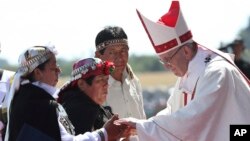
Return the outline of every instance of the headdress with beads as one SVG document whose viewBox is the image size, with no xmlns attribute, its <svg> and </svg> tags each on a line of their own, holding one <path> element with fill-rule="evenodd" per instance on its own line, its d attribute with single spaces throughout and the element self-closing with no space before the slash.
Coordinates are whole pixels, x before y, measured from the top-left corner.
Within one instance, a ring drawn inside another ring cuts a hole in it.
<svg viewBox="0 0 250 141">
<path fill-rule="evenodd" d="M 95 76 L 103 74 L 106 75 L 108 75 L 114 71 L 114 65 L 112 62 L 104 61 L 100 60 L 102 59 L 96 58 L 86 58 L 88 59 L 84 59 L 77 62 L 73 64 L 73 70 L 71 74 L 71 81 L 74 81 L 80 79 L 80 78 L 85 79 L 91 76 Z"/>
<path fill-rule="evenodd" d="M 19 56 L 19 60 L 18 61 L 19 65 L 18 72 L 22 74 L 22 76 L 25 76 L 30 73 L 37 67 L 41 64 L 47 61 L 53 54 L 56 55 L 57 53 L 54 46 L 34 46 L 30 48 L 29 48 Z"/>
<path fill-rule="evenodd" d="M 114 62 L 104 61 L 100 60 L 102 59 L 96 58 L 87 58 L 78 61 L 74 63 L 73 68 L 71 75 L 71 79 L 63 85 L 58 93 L 58 102 L 60 103 L 63 98 L 62 98 L 64 93 L 62 92 L 69 90 L 67 89 L 72 88 L 76 86 L 76 82 L 80 79 L 86 79 L 92 76 L 96 76 L 104 74 L 104 75 L 108 75 L 112 73 L 113 72 L 115 67 L 113 63 Z"/>
</svg>

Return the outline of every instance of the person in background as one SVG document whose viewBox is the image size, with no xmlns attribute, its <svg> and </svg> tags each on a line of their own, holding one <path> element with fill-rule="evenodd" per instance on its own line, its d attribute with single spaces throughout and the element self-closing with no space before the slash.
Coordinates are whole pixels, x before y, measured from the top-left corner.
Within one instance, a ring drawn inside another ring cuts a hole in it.
<svg viewBox="0 0 250 141">
<path fill-rule="evenodd" d="M 246 49 L 244 43 L 245 42 L 241 39 L 236 39 L 232 44 L 232 50 L 235 55 L 235 59 L 234 61 L 237 66 L 248 78 L 249 80 L 250 78 L 250 63 L 249 63 L 242 58 L 242 55 L 245 49 Z"/>
<path fill-rule="evenodd" d="M 237 67 L 242 71 L 245 76 L 246 74 L 246 77 L 250 78 L 250 64 L 249 60 L 250 60 L 249 56 L 248 56 L 244 53 L 247 53 L 248 49 L 245 47 L 244 42 L 242 39 L 235 39 L 233 42 L 225 46 L 222 46 L 218 49 L 220 50 L 227 53 L 231 53 L 234 54 L 234 61 Z"/>
<path fill-rule="evenodd" d="M 137 11 L 138 15 L 155 50 L 161 61 L 166 68 L 171 70 L 179 79 L 175 87 L 175 92 L 170 97 L 167 103 L 167 108 L 160 113 L 147 120 L 140 120 L 131 117 L 114 121 L 118 124 L 125 124 L 136 129 L 139 139 L 145 141 L 174 141 L 178 140 L 187 141 L 229 141 L 230 133 L 230 126 L 234 124 L 241 125 L 249 125 L 250 123 L 250 94 L 250 82 L 237 67 L 230 56 L 216 49 L 204 47 L 193 40 L 192 35 L 186 24 L 180 8 L 179 1 L 172 1 L 171 7 L 167 13 L 161 17 L 157 23 L 151 21 Z"/>
<path fill-rule="evenodd" d="M 139 119 L 145 119 L 146 117 L 143 104 L 142 88 L 139 80 L 133 72 L 132 69 L 128 63 L 129 52 L 128 38 L 125 32 L 122 27 L 116 26 L 107 26 L 96 35 L 95 42 L 96 48 L 95 57 L 102 59 L 102 60 L 114 62 L 115 67 L 115 71 L 109 76 L 109 83 L 107 99 L 105 105 L 110 106 L 113 112 L 118 114 L 120 118 L 130 117 L 131 116 L 135 117 Z M 136 137 L 130 137 L 135 139 L 136 141 Z M 124 136 L 130 136 L 129 135 Z"/>
<path fill-rule="evenodd" d="M 113 114 L 101 105 L 106 101 L 108 85 L 108 75 L 114 71 L 114 66 L 112 62 L 104 61 L 98 58 L 87 58 L 75 62 L 73 65 L 73 69 L 71 75 L 71 80 L 64 85 L 61 89 L 58 95 L 58 102 L 62 104 L 68 115 L 69 119 L 72 123 L 75 128 L 76 135 L 96 130 L 102 127 L 107 120 L 110 119 Z"/>
<path fill-rule="evenodd" d="M 2 141 L 2 140 L 4 136 L 5 129 L 5 125 L 7 121 L 7 107 L 6 107 L 7 105 L 5 104 L 4 99 L 6 99 L 8 91 L 9 91 L 11 83 L 11 81 L 15 73 L 15 72 L 3 69 L 0 68 L 0 141 Z M 1 52 L 1 44 L 0 46 L 0 54 Z"/>
<path fill-rule="evenodd" d="M 101 129 L 93 132 L 89 132 L 75 136 L 74 128 L 67 116 L 67 114 L 62 106 L 56 102 L 55 98 L 53 97 L 56 91 L 56 86 L 60 72 L 60 68 L 58 67 L 56 57 L 55 58 L 56 52 L 54 46 L 49 45 L 47 46 L 34 46 L 29 48 L 20 54 L 18 62 L 19 62 L 19 66 L 14 78 L 9 94 L 10 96 L 7 102 L 8 106 L 8 121 L 5 141 L 25 141 L 29 140 L 44 141 L 93 141 L 105 141 L 115 139 L 121 133 L 118 129 L 118 126 L 113 124 L 114 119 L 118 119 L 117 115 L 113 116 Z"/>
</svg>

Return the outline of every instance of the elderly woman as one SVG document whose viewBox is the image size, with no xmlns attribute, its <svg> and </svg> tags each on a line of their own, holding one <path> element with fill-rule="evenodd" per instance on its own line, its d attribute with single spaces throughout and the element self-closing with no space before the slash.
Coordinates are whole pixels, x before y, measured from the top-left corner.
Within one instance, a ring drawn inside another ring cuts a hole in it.
<svg viewBox="0 0 250 141">
<path fill-rule="evenodd" d="M 54 47 L 44 46 L 34 46 L 29 48 L 20 55 L 19 60 L 19 67 L 10 90 L 10 94 L 13 98 L 8 99 L 8 105 L 10 106 L 9 113 L 9 120 L 5 141 L 27 140 L 33 140 L 40 141 L 38 140 L 55 141 L 102 141 L 115 138 L 121 133 L 113 131 L 118 131 L 117 125 L 112 124 L 113 120 L 117 119 L 117 115 L 113 117 L 109 124 L 107 124 L 101 129 L 91 133 L 87 133 L 75 136 L 74 128 L 68 118 L 66 113 L 61 105 L 57 103 L 53 96 L 56 90 L 55 87 L 58 81 L 58 76 L 61 70 L 58 68 L 55 55 L 56 53 Z"/>
<path fill-rule="evenodd" d="M 88 131 L 92 131 L 101 128 L 104 124 L 106 120 L 112 117 L 112 113 L 101 106 L 106 100 L 107 95 L 108 91 L 108 77 L 110 73 L 114 71 L 114 66 L 112 62 L 103 61 L 98 58 L 86 58 L 88 59 L 83 59 L 74 63 L 73 68 L 71 75 L 71 80 L 63 86 L 60 92 L 58 101 L 62 104 L 68 114 L 69 118 L 72 122 L 75 128 L 76 134 L 84 133 Z"/>
</svg>

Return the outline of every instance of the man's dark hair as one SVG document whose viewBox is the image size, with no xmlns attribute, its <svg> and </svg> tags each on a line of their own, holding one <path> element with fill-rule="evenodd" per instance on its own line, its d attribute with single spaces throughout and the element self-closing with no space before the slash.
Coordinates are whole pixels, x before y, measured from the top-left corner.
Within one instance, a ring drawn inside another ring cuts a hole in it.
<svg viewBox="0 0 250 141">
<path fill-rule="evenodd" d="M 118 39 L 127 39 L 127 36 L 124 30 L 122 30 L 124 29 L 118 26 L 108 26 L 106 27 L 98 33 L 95 40 L 95 44 L 96 46 L 99 45 L 99 44 L 109 40 Z M 103 54 L 105 50 L 105 48 L 99 51 L 103 56 Z"/>
</svg>

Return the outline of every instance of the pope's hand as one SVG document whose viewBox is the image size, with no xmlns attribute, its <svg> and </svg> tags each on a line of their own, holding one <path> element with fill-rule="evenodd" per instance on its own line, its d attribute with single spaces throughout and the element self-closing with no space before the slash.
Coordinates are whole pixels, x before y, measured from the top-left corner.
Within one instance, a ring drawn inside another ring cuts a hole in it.
<svg viewBox="0 0 250 141">
<path fill-rule="evenodd" d="M 117 120 L 114 121 L 115 124 L 120 125 L 126 125 L 130 127 L 128 128 L 135 129 L 136 129 L 136 124 L 138 120 L 138 119 L 130 117 L 128 118 L 124 118 Z"/>
<path fill-rule="evenodd" d="M 125 130 L 126 130 L 127 126 L 125 124 L 121 124 L 119 125 L 114 123 L 114 121 L 119 119 L 117 114 L 113 115 L 111 119 L 110 119 L 104 124 L 104 128 L 106 129 L 108 135 L 108 139 L 109 141 L 113 141 L 119 139 Z"/>
</svg>

